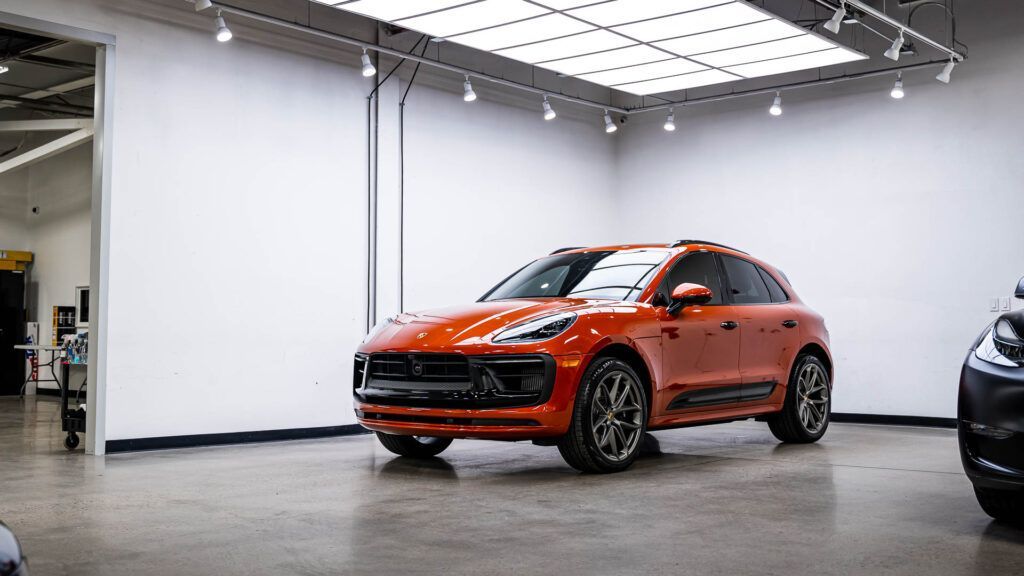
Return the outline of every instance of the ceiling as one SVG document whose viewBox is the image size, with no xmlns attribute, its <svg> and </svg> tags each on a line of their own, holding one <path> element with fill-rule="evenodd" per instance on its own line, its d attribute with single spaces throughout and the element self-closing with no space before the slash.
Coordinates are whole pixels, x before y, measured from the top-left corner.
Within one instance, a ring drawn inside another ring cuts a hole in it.
<svg viewBox="0 0 1024 576">
<path fill-rule="evenodd" d="M 334 7 L 526 63 L 636 95 L 648 95 L 820 67 L 869 58 L 863 54 L 792 23 L 744 0 L 315 0 Z"/>
</svg>

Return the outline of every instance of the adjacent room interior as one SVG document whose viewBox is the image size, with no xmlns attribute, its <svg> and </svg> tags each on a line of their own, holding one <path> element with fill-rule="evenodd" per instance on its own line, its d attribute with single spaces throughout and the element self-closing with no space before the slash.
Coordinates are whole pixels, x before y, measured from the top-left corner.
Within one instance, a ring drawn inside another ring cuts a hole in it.
<svg viewBox="0 0 1024 576">
<path fill-rule="evenodd" d="M 1017 574 L 1024 566 L 1024 318 L 1024 242 L 1019 95 L 1024 89 L 1024 8 L 1008 0 L 218 0 L 7 0 L 0 13 L 0 576 L 51 574 L 404 574 L 408 573 Z"/>
</svg>

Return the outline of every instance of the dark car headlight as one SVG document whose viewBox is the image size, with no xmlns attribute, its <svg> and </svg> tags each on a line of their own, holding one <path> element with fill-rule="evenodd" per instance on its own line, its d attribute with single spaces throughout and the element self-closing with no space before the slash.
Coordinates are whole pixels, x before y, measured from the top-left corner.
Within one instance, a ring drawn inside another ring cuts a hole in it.
<svg viewBox="0 0 1024 576">
<path fill-rule="evenodd" d="M 576 313 L 566 312 L 533 320 L 507 329 L 501 332 L 492 341 L 496 343 L 536 342 L 549 339 L 559 335 L 571 326 L 577 318 Z"/>
<path fill-rule="evenodd" d="M 980 360 L 1003 366 L 1012 367 L 1024 366 L 1024 342 L 1018 337 L 1010 324 L 1003 319 L 999 319 L 991 328 L 987 329 L 975 347 L 975 356 Z"/>
</svg>

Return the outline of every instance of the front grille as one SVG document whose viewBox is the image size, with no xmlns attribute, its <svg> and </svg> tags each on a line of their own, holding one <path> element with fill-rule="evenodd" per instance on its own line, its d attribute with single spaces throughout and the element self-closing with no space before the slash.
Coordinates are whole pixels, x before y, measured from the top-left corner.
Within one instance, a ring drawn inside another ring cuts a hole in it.
<svg viewBox="0 0 1024 576">
<path fill-rule="evenodd" d="M 555 372 L 555 360 L 547 355 L 502 355 L 468 356 L 456 354 L 424 353 L 397 353 L 389 352 L 356 358 L 356 367 L 353 379 L 353 389 L 359 401 L 384 405 L 403 406 L 469 408 L 511 407 L 536 405 L 547 400 L 554 386 Z"/>
<path fill-rule="evenodd" d="M 464 391 L 472 388 L 467 358 L 461 355 L 447 354 L 418 354 L 385 353 L 372 355 L 369 360 L 368 370 L 367 387 L 380 390 L 407 391 Z"/>
</svg>

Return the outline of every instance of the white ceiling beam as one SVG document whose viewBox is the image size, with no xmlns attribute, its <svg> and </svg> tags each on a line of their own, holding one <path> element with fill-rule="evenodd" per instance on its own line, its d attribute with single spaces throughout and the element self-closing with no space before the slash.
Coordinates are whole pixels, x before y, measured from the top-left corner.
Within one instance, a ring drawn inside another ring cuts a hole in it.
<svg viewBox="0 0 1024 576">
<path fill-rule="evenodd" d="M 92 127 L 76 131 L 23 153 L 0 163 L 0 174 L 2 174 L 37 163 L 76 147 L 91 140 L 94 136 Z"/>
<path fill-rule="evenodd" d="M 36 90 L 23 94 L 17 96 L 20 98 L 35 100 L 39 100 L 48 97 L 73 91 L 95 85 L 95 76 L 88 77 L 67 82 L 45 89 Z M 18 105 L 11 101 L 2 102 L 2 96 L 0 96 L 0 108 L 13 107 Z"/>
<path fill-rule="evenodd" d="M 64 131 L 79 130 L 93 127 L 93 120 L 86 118 L 84 119 L 41 119 L 9 121 L 0 121 L 0 132 L 24 132 L 47 131 Z"/>
</svg>

